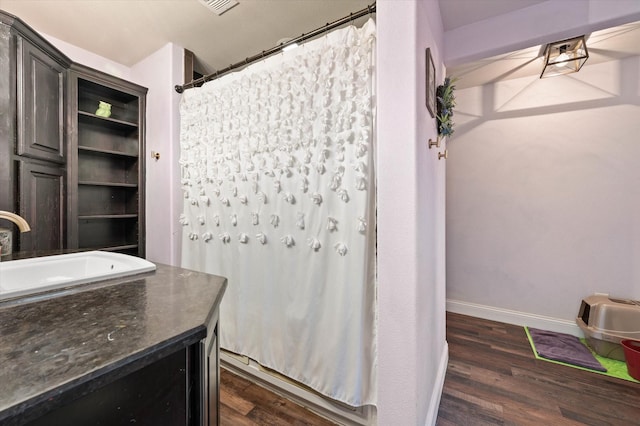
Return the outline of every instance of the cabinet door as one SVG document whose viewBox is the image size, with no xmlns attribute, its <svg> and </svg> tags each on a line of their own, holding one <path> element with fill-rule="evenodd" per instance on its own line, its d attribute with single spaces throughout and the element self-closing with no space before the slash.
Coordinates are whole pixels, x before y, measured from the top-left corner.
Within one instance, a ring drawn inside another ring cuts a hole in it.
<svg viewBox="0 0 640 426">
<path fill-rule="evenodd" d="M 175 352 L 127 375 L 96 389 L 91 389 L 92 383 L 84 385 L 84 390 L 91 390 L 77 395 L 77 399 L 62 393 L 59 398 L 51 399 L 69 402 L 26 424 L 23 419 L 17 419 L 15 424 L 30 426 L 80 425 L 103 426 L 133 425 L 138 426 L 178 426 L 187 425 L 187 410 L 186 363 L 185 348 Z M 124 364 L 119 370 L 126 371 L 129 366 Z M 100 376 L 94 381 L 100 383 Z M 74 394 L 72 389 L 69 393 Z"/>
<path fill-rule="evenodd" d="M 18 150 L 18 155 L 64 163 L 64 151 L 65 120 L 64 122 L 65 71 L 63 67 L 40 49 L 19 37 L 18 42 Z"/>
<path fill-rule="evenodd" d="M 64 223 L 65 213 L 64 200 L 65 190 L 64 179 L 65 171 L 58 167 L 20 161 L 18 165 L 20 182 L 19 195 L 20 210 L 21 216 L 27 220 L 31 228 L 31 232 L 21 235 L 21 241 L 20 250 L 51 250 L 64 248 Z"/>
</svg>

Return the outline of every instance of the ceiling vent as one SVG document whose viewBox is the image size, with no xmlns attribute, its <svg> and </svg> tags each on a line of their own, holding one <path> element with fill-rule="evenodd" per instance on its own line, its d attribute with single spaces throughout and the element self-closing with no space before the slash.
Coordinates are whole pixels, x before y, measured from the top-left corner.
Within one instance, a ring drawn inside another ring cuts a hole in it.
<svg viewBox="0 0 640 426">
<path fill-rule="evenodd" d="M 221 15 L 235 6 L 238 5 L 238 1 L 234 0 L 199 0 L 201 3 L 218 15 Z"/>
</svg>

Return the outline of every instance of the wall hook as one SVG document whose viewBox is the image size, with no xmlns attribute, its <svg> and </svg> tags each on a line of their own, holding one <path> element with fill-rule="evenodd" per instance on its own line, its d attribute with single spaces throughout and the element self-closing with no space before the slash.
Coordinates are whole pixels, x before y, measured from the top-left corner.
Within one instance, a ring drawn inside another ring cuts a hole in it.
<svg viewBox="0 0 640 426">
<path fill-rule="evenodd" d="M 160 153 L 159 153 L 155 151 L 151 151 L 151 157 L 157 161 L 160 157 Z"/>
<path fill-rule="evenodd" d="M 446 160 L 448 157 L 448 151 L 449 150 L 445 149 L 444 153 L 440 152 L 438 154 L 438 159 L 440 160 L 444 158 Z"/>
<path fill-rule="evenodd" d="M 429 139 L 428 145 L 429 149 L 430 149 L 435 146 L 437 148 L 441 147 L 440 146 L 440 136 L 438 136 L 434 142 L 432 139 Z"/>
</svg>

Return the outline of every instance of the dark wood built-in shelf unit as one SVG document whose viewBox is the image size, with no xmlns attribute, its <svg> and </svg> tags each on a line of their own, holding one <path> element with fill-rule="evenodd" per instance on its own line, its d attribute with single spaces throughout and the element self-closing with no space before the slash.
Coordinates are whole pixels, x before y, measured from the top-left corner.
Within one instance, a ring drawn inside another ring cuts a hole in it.
<svg viewBox="0 0 640 426">
<path fill-rule="evenodd" d="M 137 85 L 83 66 L 73 64 L 69 73 L 69 156 L 70 169 L 78 171 L 69 177 L 69 246 L 85 249 L 95 249 L 117 251 L 144 257 L 144 153 L 145 137 L 144 124 L 147 89 Z M 95 115 L 100 101 L 111 104 L 111 116 L 107 118 Z"/>
</svg>

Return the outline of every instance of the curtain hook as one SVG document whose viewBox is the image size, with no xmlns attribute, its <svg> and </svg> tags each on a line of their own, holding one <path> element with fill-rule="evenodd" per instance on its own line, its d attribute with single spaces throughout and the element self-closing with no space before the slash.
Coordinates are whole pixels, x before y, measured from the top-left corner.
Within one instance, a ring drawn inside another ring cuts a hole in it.
<svg viewBox="0 0 640 426">
<path fill-rule="evenodd" d="M 353 13 L 350 13 L 350 25 L 353 25 Z"/>
</svg>

